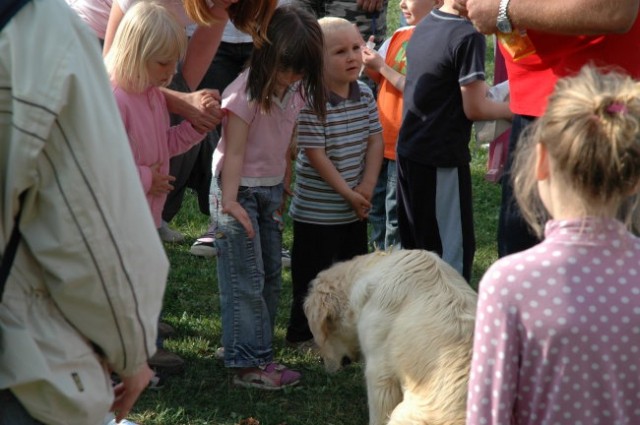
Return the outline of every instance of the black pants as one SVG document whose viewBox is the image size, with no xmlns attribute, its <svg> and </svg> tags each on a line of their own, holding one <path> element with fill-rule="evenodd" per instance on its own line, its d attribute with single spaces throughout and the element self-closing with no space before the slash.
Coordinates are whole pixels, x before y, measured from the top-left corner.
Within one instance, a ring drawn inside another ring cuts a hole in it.
<svg viewBox="0 0 640 425">
<path fill-rule="evenodd" d="M 399 236 L 402 247 L 406 249 L 422 249 L 437 253 L 445 261 L 457 270 L 466 280 L 470 283 L 473 261 L 476 247 L 473 218 L 472 197 L 472 186 L 470 168 L 468 164 L 447 168 L 440 168 L 426 165 L 398 155 L 396 160 L 397 168 L 397 207 Z"/>
<path fill-rule="evenodd" d="M 508 153 L 501 182 L 502 188 L 502 193 L 497 235 L 498 253 L 499 257 L 501 257 L 525 250 L 535 245 L 540 242 L 522 216 L 522 215 L 513 194 L 513 187 L 511 179 L 511 170 L 515 152 L 520 135 L 527 126 L 534 121 L 535 117 L 518 115 L 514 115 L 512 123 L 512 128 L 509 143 Z"/>
<path fill-rule="evenodd" d="M 6 389 L 4 390 L 0 390 L 0 425 L 45 425 L 34 419 L 26 410 L 10 390 Z"/>
<path fill-rule="evenodd" d="M 286 338 L 288 342 L 302 342 L 313 338 L 303 308 L 303 304 L 308 292 L 310 283 L 317 275 L 321 271 L 329 267 L 336 262 L 348 260 L 354 257 L 368 252 L 367 221 L 358 221 L 341 225 L 321 225 L 311 224 L 293 221 L 293 232 L 292 261 L 291 265 L 293 296 Z"/>
</svg>

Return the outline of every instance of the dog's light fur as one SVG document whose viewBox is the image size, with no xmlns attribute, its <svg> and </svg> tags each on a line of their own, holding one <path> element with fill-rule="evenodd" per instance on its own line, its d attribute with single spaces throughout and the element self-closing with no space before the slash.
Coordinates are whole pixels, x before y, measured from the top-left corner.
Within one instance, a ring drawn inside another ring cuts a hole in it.
<svg viewBox="0 0 640 425">
<path fill-rule="evenodd" d="M 468 375 L 471 358 L 474 323 L 477 295 L 457 272 L 433 253 L 421 250 L 400 250 L 389 253 L 377 252 L 357 257 L 352 260 L 337 264 L 319 274 L 313 282 L 304 306 L 308 321 L 326 368 L 330 373 L 340 369 L 343 358 L 356 359 L 361 351 L 364 357 L 370 425 L 399 424 L 457 425 L 465 423 L 465 415 Z"/>
</svg>

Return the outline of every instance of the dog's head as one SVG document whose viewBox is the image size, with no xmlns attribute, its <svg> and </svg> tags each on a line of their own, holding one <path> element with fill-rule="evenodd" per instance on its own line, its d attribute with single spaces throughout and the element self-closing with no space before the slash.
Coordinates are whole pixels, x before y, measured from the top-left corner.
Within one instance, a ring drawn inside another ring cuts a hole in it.
<svg viewBox="0 0 640 425">
<path fill-rule="evenodd" d="M 348 363 L 358 360 L 360 352 L 357 329 L 357 313 L 353 310 L 350 300 L 352 287 L 362 269 L 367 267 L 367 263 L 372 261 L 372 256 L 358 256 L 351 260 L 336 264 L 321 272 L 311 283 L 309 294 L 304 303 L 304 309 L 311 330 L 324 362 L 326 370 L 331 373 L 335 372 Z"/>
</svg>

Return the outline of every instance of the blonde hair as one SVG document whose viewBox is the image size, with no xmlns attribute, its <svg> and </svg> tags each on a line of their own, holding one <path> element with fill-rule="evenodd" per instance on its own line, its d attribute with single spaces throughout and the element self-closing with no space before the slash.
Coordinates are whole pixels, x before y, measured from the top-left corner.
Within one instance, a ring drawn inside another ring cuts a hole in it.
<svg viewBox="0 0 640 425">
<path fill-rule="evenodd" d="M 149 60 L 166 61 L 177 61 L 184 57 L 187 46 L 187 39 L 184 28 L 180 25 L 170 11 L 160 4 L 152 1 L 139 1 L 126 12 L 115 34 L 112 46 L 105 58 L 105 63 L 112 80 L 125 90 L 137 93 L 144 91 L 150 84 L 147 67 Z"/>
<path fill-rule="evenodd" d="M 351 29 L 354 31 L 358 31 L 355 25 L 351 22 L 343 18 L 335 17 L 324 17 L 317 20 L 322 30 L 323 34 L 326 34 L 344 30 L 345 29 Z"/>
<path fill-rule="evenodd" d="M 619 218 L 629 224 L 631 208 L 630 203 L 635 203 L 635 192 L 640 182 L 640 85 L 628 76 L 613 70 L 597 69 L 587 64 L 576 76 L 560 79 L 549 99 L 545 114 L 529 127 L 521 138 L 514 162 L 513 173 L 514 194 L 525 219 L 540 236 L 544 223 L 549 217 L 539 197 L 535 175 L 535 145 L 540 142 L 547 149 L 553 174 L 571 186 L 571 190 L 581 197 L 585 213 L 594 206 L 618 204 Z"/>
<path fill-rule="evenodd" d="M 241 0 L 229 6 L 228 10 L 229 18 L 236 28 L 251 35 L 256 46 L 260 46 L 264 43 L 268 41 L 267 32 L 267 28 L 270 20 L 278 4 L 278 0 Z M 218 20 L 211 14 L 211 4 L 209 0 L 183 0 L 183 4 L 186 14 L 195 22 L 200 25 L 210 25 Z"/>
</svg>

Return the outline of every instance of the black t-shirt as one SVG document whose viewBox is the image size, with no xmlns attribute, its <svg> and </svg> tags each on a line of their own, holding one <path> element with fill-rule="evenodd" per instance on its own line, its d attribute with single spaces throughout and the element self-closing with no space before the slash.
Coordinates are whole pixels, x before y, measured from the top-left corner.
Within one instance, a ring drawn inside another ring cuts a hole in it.
<svg viewBox="0 0 640 425">
<path fill-rule="evenodd" d="M 438 167 L 455 167 L 470 163 L 469 143 L 472 122 L 467 119 L 464 113 L 460 87 L 478 80 L 485 80 L 484 67 L 484 60 L 486 45 L 484 36 L 476 31 L 469 21 L 458 16 L 434 10 L 417 25 L 407 47 L 407 70 L 404 97 L 403 121 L 400 131 L 397 146 L 398 155 L 426 165 Z"/>
</svg>

